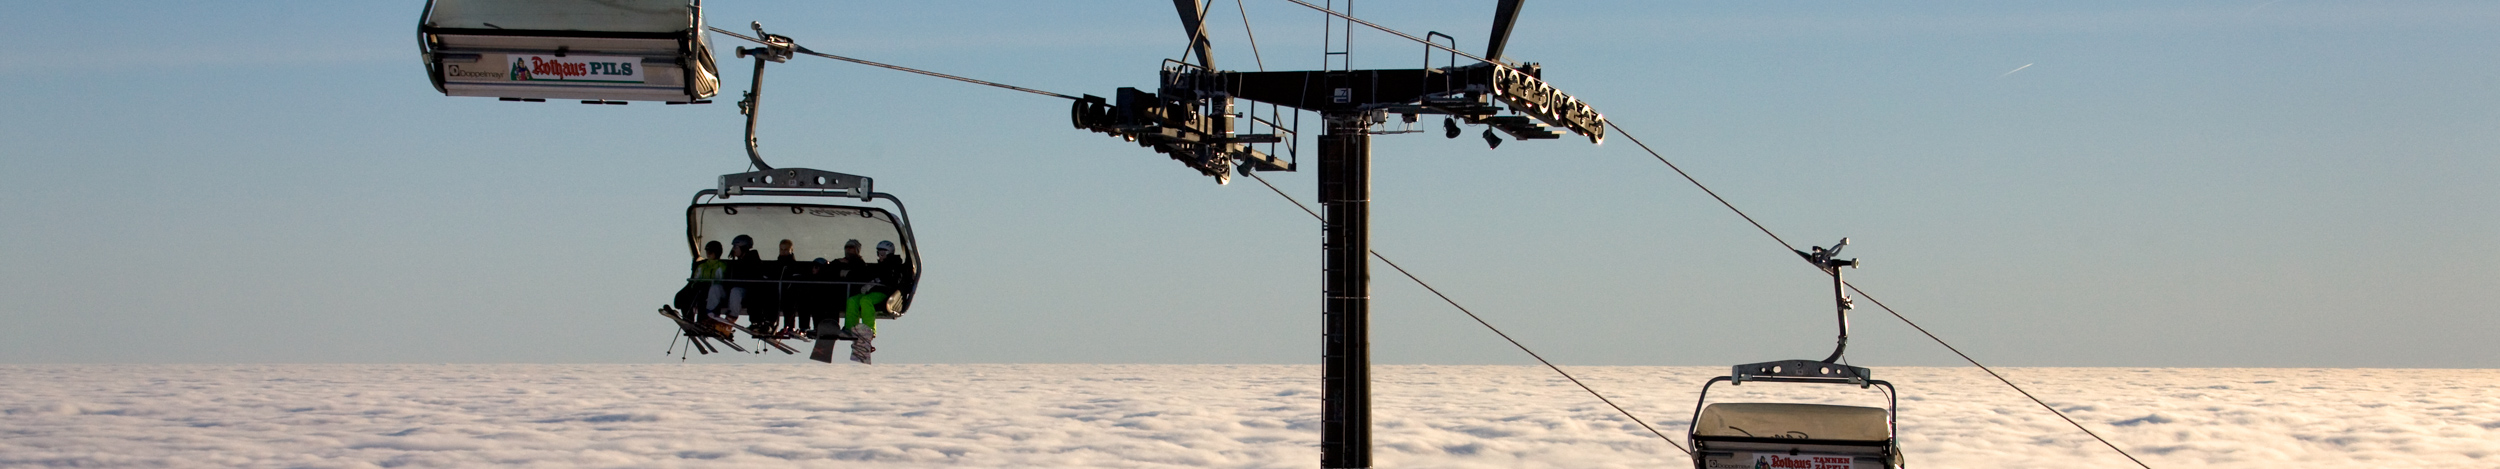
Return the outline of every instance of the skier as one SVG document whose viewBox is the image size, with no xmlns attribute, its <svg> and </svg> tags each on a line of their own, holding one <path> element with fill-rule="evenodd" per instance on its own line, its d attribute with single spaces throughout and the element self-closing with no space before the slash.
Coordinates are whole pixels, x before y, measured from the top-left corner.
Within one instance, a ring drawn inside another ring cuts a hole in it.
<svg viewBox="0 0 2500 469">
<path fill-rule="evenodd" d="M 849 298 L 846 302 L 846 312 L 844 327 L 854 342 L 852 360 L 864 363 L 869 363 L 868 355 L 874 351 L 873 342 L 876 332 L 875 322 L 880 308 L 893 293 L 897 292 L 908 273 L 901 259 L 894 255 L 894 244 L 890 241 L 880 241 L 877 246 L 877 261 L 863 269 L 865 274 L 858 280 L 869 284 L 866 292 Z"/>
<path fill-rule="evenodd" d="M 689 283 L 677 295 L 676 303 L 683 319 L 691 323 L 697 323 L 718 305 L 721 295 L 719 283 L 726 269 L 726 264 L 720 259 L 724 248 L 718 241 L 709 241 L 704 247 L 704 255 L 693 262 Z"/>
</svg>

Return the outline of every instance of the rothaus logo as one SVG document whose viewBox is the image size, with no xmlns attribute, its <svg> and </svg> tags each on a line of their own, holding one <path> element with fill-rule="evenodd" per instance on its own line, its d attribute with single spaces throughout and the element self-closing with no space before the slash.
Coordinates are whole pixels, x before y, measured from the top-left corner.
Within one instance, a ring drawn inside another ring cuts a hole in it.
<svg viewBox="0 0 2500 469">
<path fill-rule="evenodd" d="M 1849 469 L 1854 467 L 1853 458 L 1847 456 L 1829 455 L 1810 455 L 1788 456 L 1773 454 L 1756 454 L 1754 467 L 1758 469 Z"/>
<path fill-rule="evenodd" d="M 643 81 L 638 58 L 626 57 L 597 57 L 589 56 L 555 57 L 528 55 L 513 55 L 506 76 L 507 81 L 557 81 L 638 83 Z"/>
</svg>

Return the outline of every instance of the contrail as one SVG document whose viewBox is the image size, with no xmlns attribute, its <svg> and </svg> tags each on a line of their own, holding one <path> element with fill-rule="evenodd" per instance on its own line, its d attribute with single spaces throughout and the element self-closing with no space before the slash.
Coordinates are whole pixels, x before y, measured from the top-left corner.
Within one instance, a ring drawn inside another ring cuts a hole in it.
<svg viewBox="0 0 2500 469">
<path fill-rule="evenodd" d="M 2010 75 L 2032 66 L 2034 64 L 2028 63 L 2024 65 L 2000 75 L 2000 78 L 2002 78 Z"/>
</svg>

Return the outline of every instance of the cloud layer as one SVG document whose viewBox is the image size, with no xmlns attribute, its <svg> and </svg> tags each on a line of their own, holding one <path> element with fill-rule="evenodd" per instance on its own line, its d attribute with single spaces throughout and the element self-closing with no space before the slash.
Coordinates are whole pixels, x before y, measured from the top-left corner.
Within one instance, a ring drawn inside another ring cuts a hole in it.
<svg viewBox="0 0 2500 469">
<path fill-rule="evenodd" d="M 1309 467 L 1317 465 L 1318 369 L 1312 366 L 1022 365 L 810 365 L 43 365 L 0 368 L 0 467 Z M 2007 375 L 2156 467 L 2486 467 L 2500 460 L 2500 370 L 2039 368 L 2007 370 Z M 1544 369 L 1506 366 L 1385 366 L 1376 368 L 1376 463 L 1384 467 L 1670 467 L 1690 463 L 1676 449 Z M 2128 462 L 1978 371 L 1960 368 L 1877 368 L 1878 376 L 1901 385 L 1901 425 L 1911 464 L 1929 467 L 2120 467 Z M 1726 370 L 1706 367 L 1587 367 L 1572 371 L 1679 442 L 1701 381 Z M 1751 385 L 1712 388 L 1713 400 L 1754 398 L 1831 402 L 1879 402 L 1882 396 L 1861 390 Z"/>
</svg>

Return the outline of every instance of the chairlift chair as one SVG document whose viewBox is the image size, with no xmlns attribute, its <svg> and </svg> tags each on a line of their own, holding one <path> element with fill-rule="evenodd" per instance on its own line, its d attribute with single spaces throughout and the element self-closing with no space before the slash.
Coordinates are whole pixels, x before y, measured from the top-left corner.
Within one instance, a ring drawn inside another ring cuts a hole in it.
<svg viewBox="0 0 2500 469">
<path fill-rule="evenodd" d="M 691 255 L 700 260 L 704 243 L 715 241 L 728 245 L 736 236 L 747 235 L 764 256 L 774 256 L 779 240 L 791 240 L 797 264 L 782 268 L 799 268 L 815 259 L 842 259 L 847 241 L 860 241 L 865 262 L 877 262 L 871 249 L 881 241 L 893 243 L 905 269 L 899 285 L 886 285 L 894 290 L 879 310 L 879 319 L 899 319 L 912 305 L 921 272 L 921 261 L 906 209 L 894 195 L 873 191 L 873 181 L 868 177 L 802 168 L 781 168 L 720 176 L 720 188 L 698 191 L 687 211 L 687 240 Z M 803 286 L 833 287 L 847 295 L 871 287 L 866 281 L 797 280 L 787 272 L 736 281 L 777 292 Z M 741 197 L 771 196 L 785 200 L 731 202 L 726 199 Z M 887 201 L 895 210 L 866 204 L 881 199 Z M 816 201 L 854 199 L 859 202 L 824 203 Z M 808 203 L 785 199 L 816 199 Z"/>
<path fill-rule="evenodd" d="M 1727 376 L 1716 377 L 1705 383 L 1697 400 L 1688 438 L 1695 469 L 1754 468 L 1848 469 L 1890 469 L 1902 467 L 1903 461 L 1897 438 L 1897 394 L 1891 382 L 1871 379 L 1871 369 L 1839 363 L 1847 343 L 1847 313 L 1853 306 L 1839 269 L 1858 265 L 1857 260 L 1835 257 L 1849 241 L 1845 238 L 1828 250 L 1818 247 L 1797 253 L 1832 276 L 1839 315 L 1839 344 L 1831 356 L 1821 360 L 1786 360 L 1736 365 Z M 1879 388 L 1885 400 L 1885 407 L 1852 406 L 1787 402 L 1709 402 L 1709 390 L 1721 382 L 1738 385 L 1750 382 L 1774 382 Z"/>
<path fill-rule="evenodd" d="M 1870 371 L 1866 368 L 1808 360 L 1788 360 L 1734 366 L 1731 375 L 1713 378 L 1702 387 L 1687 440 L 1697 469 L 1728 468 L 1887 469 L 1902 467 L 1896 423 L 1897 396 L 1891 382 L 1869 379 Z M 1852 406 L 1785 402 L 1709 402 L 1709 390 L 1721 382 L 1739 385 L 1748 382 L 1778 382 L 1879 388 L 1885 398 L 1885 407 Z"/>
<path fill-rule="evenodd" d="M 509 101 L 542 101 L 546 99 L 578 99 L 591 104 L 622 104 L 626 101 L 662 101 L 674 104 L 707 102 L 719 89 L 718 71 L 712 56 L 700 3 L 687 0 L 429 0 L 417 31 L 429 78 L 436 89 L 448 96 L 496 97 Z"/>
</svg>

